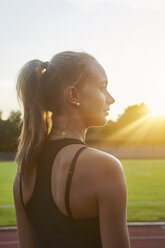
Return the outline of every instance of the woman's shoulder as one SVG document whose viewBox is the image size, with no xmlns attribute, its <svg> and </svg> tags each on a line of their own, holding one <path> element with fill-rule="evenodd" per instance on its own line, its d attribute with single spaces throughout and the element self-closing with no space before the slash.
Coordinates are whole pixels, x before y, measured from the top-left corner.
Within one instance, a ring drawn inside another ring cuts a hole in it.
<svg viewBox="0 0 165 248">
<path fill-rule="evenodd" d="M 110 154 L 100 150 L 93 148 L 89 148 L 84 152 L 84 163 L 85 161 L 87 162 L 83 165 L 87 164 L 89 169 L 89 177 L 91 181 L 91 185 L 93 185 L 95 189 L 94 191 L 97 199 L 101 199 L 103 198 L 112 200 L 115 197 L 121 197 L 126 196 L 126 186 L 124 172 L 121 162 L 114 156 Z M 85 152 L 86 152 L 86 158 L 85 156 Z"/>
<path fill-rule="evenodd" d="M 106 167 L 109 171 L 109 169 L 113 169 L 117 167 L 120 168 L 122 168 L 122 165 L 118 158 L 117 158 L 111 154 L 108 153 L 92 147 L 88 147 L 84 153 L 83 152 L 82 158 L 84 162 L 89 163 L 90 163 L 91 167 L 92 165 L 94 166 L 101 170 L 104 169 L 105 171 Z"/>
<path fill-rule="evenodd" d="M 89 175 L 90 180 L 96 180 L 98 184 L 99 182 L 101 183 L 107 179 L 108 181 L 112 179 L 112 178 L 116 180 L 122 180 L 121 179 L 124 175 L 123 168 L 121 162 L 114 156 L 113 155 L 103 151 L 96 149 L 97 148 L 88 147 L 82 154 L 80 159 L 79 162 L 81 165 L 79 166 L 85 167 L 88 175 Z"/>
</svg>

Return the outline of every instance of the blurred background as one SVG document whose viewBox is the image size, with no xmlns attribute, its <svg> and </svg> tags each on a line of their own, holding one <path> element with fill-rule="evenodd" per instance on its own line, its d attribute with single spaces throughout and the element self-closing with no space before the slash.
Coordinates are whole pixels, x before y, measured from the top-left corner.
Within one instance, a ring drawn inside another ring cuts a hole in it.
<svg viewBox="0 0 165 248">
<path fill-rule="evenodd" d="M 0 93 L 0 161 L 0 208 L 0 225 L 16 225 L 12 194 L 12 184 L 17 166 L 14 161 L 15 153 L 17 149 L 17 139 L 20 133 L 21 109 L 17 101 L 15 86 L 19 69 L 28 61 L 36 58 L 48 62 L 54 54 L 66 50 L 80 51 L 89 53 L 97 59 L 106 71 L 109 82 L 108 89 L 115 99 L 107 118 L 107 124 L 103 127 L 91 127 L 87 134 L 87 143 L 102 150 L 117 156 L 122 161 L 128 188 L 128 221 L 165 221 L 165 196 L 164 192 L 165 184 L 164 176 L 165 172 L 165 56 L 165 4 L 164 0 L 46 0 L 27 0 L 0 0 Z"/>
</svg>

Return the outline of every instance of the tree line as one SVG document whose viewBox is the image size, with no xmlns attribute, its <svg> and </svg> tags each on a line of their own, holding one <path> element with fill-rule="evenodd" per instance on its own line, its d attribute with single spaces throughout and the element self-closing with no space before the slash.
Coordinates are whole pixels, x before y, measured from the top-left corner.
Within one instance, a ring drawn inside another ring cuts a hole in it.
<svg viewBox="0 0 165 248">
<path fill-rule="evenodd" d="M 92 127 L 88 129 L 86 142 L 90 144 L 95 143 L 105 145 L 125 146 L 130 145 L 136 146 L 139 145 L 165 145 L 165 115 L 160 117 L 155 118 L 150 115 L 150 111 L 147 106 L 143 103 L 134 105 L 128 106 L 123 113 L 119 115 L 116 121 L 109 120 L 105 126 L 99 127 Z M 11 111 L 9 117 L 5 120 L 2 119 L 2 113 L 0 110 L 0 152 L 13 152 L 17 150 L 18 142 L 18 138 L 20 134 L 21 128 L 21 111 Z"/>
</svg>

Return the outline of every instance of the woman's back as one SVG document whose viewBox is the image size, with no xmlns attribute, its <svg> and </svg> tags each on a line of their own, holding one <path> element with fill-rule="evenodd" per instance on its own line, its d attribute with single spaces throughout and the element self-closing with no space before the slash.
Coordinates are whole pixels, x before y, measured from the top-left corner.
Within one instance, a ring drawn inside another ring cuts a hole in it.
<svg viewBox="0 0 165 248">
<path fill-rule="evenodd" d="M 24 209 L 28 220 L 30 224 L 35 244 L 38 248 L 45 247 L 70 247 L 108 247 L 119 247 L 113 244 L 113 238 L 116 242 L 116 236 L 124 234 L 126 243 L 122 247 L 128 247 L 127 232 L 125 224 L 125 216 L 122 215 L 125 213 L 125 185 L 123 176 L 118 162 L 113 156 L 95 149 L 88 147 L 87 144 L 77 139 L 65 138 L 67 139 L 49 140 L 40 156 L 37 164 L 38 168 L 35 186 L 31 192 L 30 200 L 27 203 L 26 196 L 30 196 L 27 192 L 31 187 L 21 187 L 23 198 L 22 206 L 26 202 Z M 69 188 L 67 184 L 67 179 L 72 165 L 73 159 L 79 151 L 73 173 L 73 177 Z M 124 230 L 119 230 L 121 224 Z M 18 191 L 17 187 L 14 191 Z"/>
<path fill-rule="evenodd" d="M 93 190 L 92 183 L 88 180 L 90 168 L 81 164 L 81 158 L 83 153 L 83 149 L 87 148 L 86 144 L 76 139 L 62 139 L 58 140 L 49 140 L 46 145 L 38 160 L 38 164 L 37 165 L 39 169 L 36 174 L 36 180 L 32 195 L 28 203 L 24 206 L 27 216 L 32 227 L 33 233 L 37 247 L 54 247 L 56 244 L 56 247 L 101 247 L 101 240 L 99 226 L 99 222 L 97 214 L 97 202 Z M 79 161 L 76 161 L 75 168 L 70 186 L 66 183 L 69 171 L 74 157 L 77 152 L 81 152 L 78 156 Z M 67 211 L 67 205 L 71 212 L 72 216 Z M 67 196 L 70 200 L 70 205 L 67 199 Z M 22 202 L 26 202 L 25 198 Z"/>
</svg>

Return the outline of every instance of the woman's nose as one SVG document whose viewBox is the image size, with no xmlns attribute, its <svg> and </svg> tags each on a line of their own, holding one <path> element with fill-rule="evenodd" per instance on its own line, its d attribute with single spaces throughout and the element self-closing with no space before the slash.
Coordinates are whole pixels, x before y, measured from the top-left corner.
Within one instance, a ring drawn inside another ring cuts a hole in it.
<svg viewBox="0 0 165 248">
<path fill-rule="evenodd" d="M 108 104 L 112 104 L 116 101 L 115 100 L 109 92 L 108 95 L 107 100 Z"/>
</svg>

